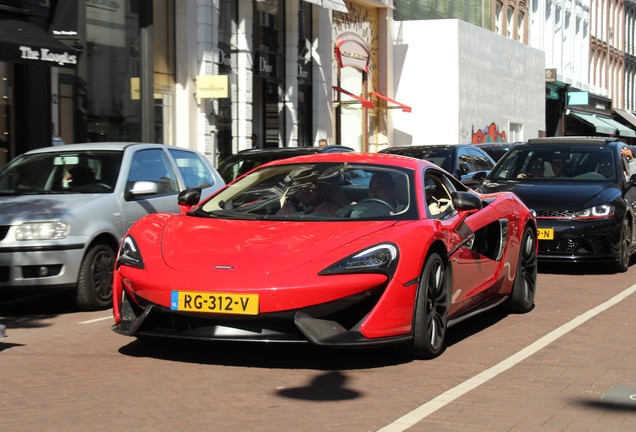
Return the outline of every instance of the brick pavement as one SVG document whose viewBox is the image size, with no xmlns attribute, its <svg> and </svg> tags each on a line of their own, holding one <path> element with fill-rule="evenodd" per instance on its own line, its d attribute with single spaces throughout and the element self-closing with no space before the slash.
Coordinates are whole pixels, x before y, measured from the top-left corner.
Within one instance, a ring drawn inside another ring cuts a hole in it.
<svg viewBox="0 0 636 432">
<path fill-rule="evenodd" d="M 142 431 L 377 431 L 412 410 L 510 356 L 546 334 L 633 284 L 636 268 L 632 266 L 627 274 L 595 276 L 540 274 L 536 309 L 529 314 L 504 316 L 496 312 L 451 329 L 449 347 L 440 358 L 430 361 L 407 361 L 394 350 L 360 351 L 319 350 L 310 346 L 205 344 L 177 342 L 163 345 L 142 344 L 111 332 L 109 320 L 78 324 L 83 321 L 108 316 L 108 312 L 46 314 L 1 318 L 0 322 L 7 323 L 7 337 L 0 340 L 0 431 L 99 431 L 132 429 Z M 416 424 L 410 431 L 446 430 L 507 431 L 595 431 L 628 430 L 636 418 L 633 407 L 606 403 L 602 398 L 615 385 L 636 385 L 635 354 L 636 298 L 632 296 L 582 325 L 532 356 Z"/>
</svg>

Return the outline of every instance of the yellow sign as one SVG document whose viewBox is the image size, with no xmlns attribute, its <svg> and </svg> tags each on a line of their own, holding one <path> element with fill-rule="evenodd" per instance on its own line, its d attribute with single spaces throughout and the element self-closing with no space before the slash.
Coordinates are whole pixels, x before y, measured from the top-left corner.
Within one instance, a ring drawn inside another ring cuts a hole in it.
<svg viewBox="0 0 636 432">
<path fill-rule="evenodd" d="M 539 228 L 537 229 L 538 239 L 541 240 L 553 240 L 554 238 L 554 229 L 552 228 Z"/>
<path fill-rule="evenodd" d="M 229 98 L 229 75 L 207 75 L 205 76 L 197 76 L 196 80 L 197 92 L 197 97 L 201 99 L 208 98 Z"/>
<path fill-rule="evenodd" d="M 138 77 L 132 77 L 130 78 L 131 86 L 131 100 L 140 100 L 140 78 Z"/>
</svg>

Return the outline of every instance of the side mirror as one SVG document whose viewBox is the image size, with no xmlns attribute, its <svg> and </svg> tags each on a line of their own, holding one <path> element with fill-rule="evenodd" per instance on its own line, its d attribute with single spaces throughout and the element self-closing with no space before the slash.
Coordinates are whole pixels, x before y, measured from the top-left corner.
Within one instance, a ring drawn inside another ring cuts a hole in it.
<svg viewBox="0 0 636 432">
<path fill-rule="evenodd" d="M 158 187 L 155 182 L 147 181 L 136 181 L 130 190 L 126 192 L 125 197 L 128 200 L 143 196 L 154 195 L 158 193 Z"/>
<path fill-rule="evenodd" d="M 470 166 L 468 163 L 464 162 L 459 165 L 459 169 L 460 175 L 464 175 L 470 172 Z"/>
<path fill-rule="evenodd" d="M 468 192 L 458 191 L 452 192 L 452 199 L 453 205 L 456 209 L 461 211 L 478 210 L 482 208 L 483 204 L 481 199 L 478 195 Z"/>
<path fill-rule="evenodd" d="M 191 208 L 199 203 L 201 196 L 202 188 L 190 188 L 184 190 L 179 193 L 178 198 L 178 204 L 184 214 L 191 209 Z"/>
</svg>

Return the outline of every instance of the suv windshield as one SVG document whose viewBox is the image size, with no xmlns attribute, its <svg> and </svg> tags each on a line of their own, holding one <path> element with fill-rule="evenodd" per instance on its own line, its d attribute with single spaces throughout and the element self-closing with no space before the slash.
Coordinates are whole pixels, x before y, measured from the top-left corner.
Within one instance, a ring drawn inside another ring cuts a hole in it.
<svg viewBox="0 0 636 432">
<path fill-rule="evenodd" d="M 122 152 L 106 151 L 59 151 L 18 156 L 0 171 L 0 194 L 7 195 L 35 194 L 92 193 L 111 193 L 115 185 L 122 159 Z"/>
<path fill-rule="evenodd" d="M 272 166 L 261 168 L 231 185 L 198 208 L 192 214 L 203 216 L 249 219 L 262 219 L 283 220 L 287 219 L 320 220 L 408 218 L 410 214 L 415 212 L 415 206 L 412 202 L 412 173 L 393 167 L 386 167 L 374 165 L 330 163 L 304 163 Z"/>
<path fill-rule="evenodd" d="M 489 175 L 491 181 L 503 180 L 536 181 L 546 180 L 581 181 L 610 181 L 615 182 L 617 178 L 617 160 L 614 156 L 614 151 L 610 148 L 598 147 L 586 147 L 574 146 L 570 147 L 552 146 L 541 147 L 537 146 L 526 146 L 522 148 L 515 148 L 506 155 Z"/>
</svg>

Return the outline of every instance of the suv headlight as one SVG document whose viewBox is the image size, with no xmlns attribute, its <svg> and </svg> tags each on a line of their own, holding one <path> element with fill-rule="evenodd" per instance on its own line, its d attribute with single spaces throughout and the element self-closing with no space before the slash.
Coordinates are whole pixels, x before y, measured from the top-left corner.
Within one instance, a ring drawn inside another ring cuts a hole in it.
<svg viewBox="0 0 636 432">
<path fill-rule="evenodd" d="M 602 204 L 600 205 L 594 206 L 574 213 L 572 220 L 584 220 L 603 219 L 607 219 L 611 218 L 614 214 L 614 206 L 610 204 Z"/>
<path fill-rule="evenodd" d="M 59 221 L 53 221 L 51 222 L 24 223 L 17 227 L 15 234 L 16 240 L 54 240 L 66 238 L 70 231 L 70 225 L 67 223 Z"/>
</svg>

